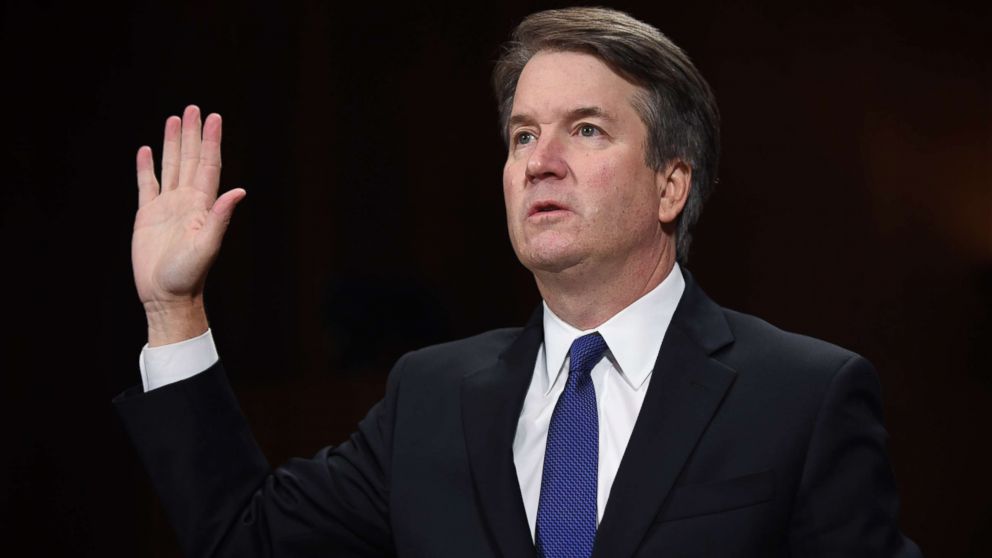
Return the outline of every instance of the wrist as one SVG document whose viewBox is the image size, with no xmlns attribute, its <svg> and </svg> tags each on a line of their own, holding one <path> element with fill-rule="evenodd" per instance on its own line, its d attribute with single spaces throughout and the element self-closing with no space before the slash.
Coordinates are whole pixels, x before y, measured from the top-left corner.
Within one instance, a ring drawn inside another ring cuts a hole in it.
<svg viewBox="0 0 992 558">
<path fill-rule="evenodd" d="M 202 297 L 198 296 L 182 301 L 160 302 L 145 302 L 145 309 L 148 328 L 148 346 L 153 347 L 175 343 L 196 337 L 203 334 L 209 328 Z"/>
</svg>

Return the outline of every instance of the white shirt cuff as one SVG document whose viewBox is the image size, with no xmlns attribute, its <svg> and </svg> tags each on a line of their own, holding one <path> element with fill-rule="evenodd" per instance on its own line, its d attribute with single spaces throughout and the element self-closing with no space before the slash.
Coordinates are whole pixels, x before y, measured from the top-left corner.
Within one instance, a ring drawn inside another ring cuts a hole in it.
<svg viewBox="0 0 992 558">
<path fill-rule="evenodd" d="M 144 346 L 139 357 L 139 365 L 143 387 L 145 392 L 191 377 L 207 369 L 217 362 L 219 358 L 210 328 L 205 333 L 193 338 L 176 343 L 154 347 Z"/>
</svg>

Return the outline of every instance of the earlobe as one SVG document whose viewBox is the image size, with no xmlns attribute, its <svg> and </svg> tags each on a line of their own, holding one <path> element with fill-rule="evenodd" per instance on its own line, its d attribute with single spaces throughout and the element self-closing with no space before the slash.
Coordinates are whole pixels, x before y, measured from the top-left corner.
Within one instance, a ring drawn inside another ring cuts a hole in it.
<svg viewBox="0 0 992 558">
<path fill-rule="evenodd" d="M 677 159 L 656 174 L 656 179 L 658 183 L 659 197 L 660 201 L 658 219 L 663 223 L 674 223 L 685 204 L 691 187 L 691 180 L 692 168 L 685 162 Z"/>
</svg>

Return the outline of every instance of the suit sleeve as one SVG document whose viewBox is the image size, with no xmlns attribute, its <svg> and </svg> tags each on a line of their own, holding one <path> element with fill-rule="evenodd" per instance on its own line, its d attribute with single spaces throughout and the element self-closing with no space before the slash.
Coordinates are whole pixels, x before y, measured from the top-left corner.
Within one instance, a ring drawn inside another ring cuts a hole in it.
<svg viewBox="0 0 992 558">
<path fill-rule="evenodd" d="M 832 557 L 913 558 L 922 556 L 917 546 L 898 530 L 898 496 L 886 448 L 888 436 L 883 426 L 879 383 L 874 368 L 867 360 L 855 355 L 845 363 L 835 375 L 822 402 L 812 434 L 795 503 L 790 536 L 792 555 L 798 557 Z"/>
<path fill-rule="evenodd" d="M 158 493 L 186 556 L 381 556 L 394 554 L 390 529 L 388 503 L 393 420 L 401 358 L 390 375 L 385 399 L 373 407 L 347 442 L 323 449 L 311 459 L 296 459 L 272 471 L 254 439 L 219 362 L 201 374 L 143 394 L 139 385 L 117 397 L 114 403 Z"/>
</svg>

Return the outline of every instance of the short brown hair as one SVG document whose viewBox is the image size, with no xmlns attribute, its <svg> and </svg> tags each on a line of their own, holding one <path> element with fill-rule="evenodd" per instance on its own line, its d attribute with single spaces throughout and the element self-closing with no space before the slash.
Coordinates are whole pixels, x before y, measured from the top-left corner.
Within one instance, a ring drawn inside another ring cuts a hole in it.
<svg viewBox="0 0 992 558">
<path fill-rule="evenodd" d="M 626 14 L 612 9 L 583 7 L 538 12 L 527 17 L 517 26 L 503 48 L 493 72 L 493 85 L 498 104 L 501 131 L 504 141 L 508 141 L 508 124 L 518 79 L 526 63 L 539 51 L 572 51 L 590 54 L 598 58 L 620 76 L 643 89 L 645 93 L 634 100 L 634 106 L 648 129 L 648 143 L 645 158 L 651 168 L 659 171 L 674 160 L 681 160 L 692 168 L 692 179 L 687 201 L 677 220 L 676 253 L 679 262 L 685 264 L 691 240 L 691 229 L 698 219 L 704 202 L 715 185 L 719 158 L 719 112 L 710 87 L 683 51 L 657 29 Z"/>
</svg>

